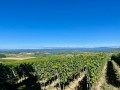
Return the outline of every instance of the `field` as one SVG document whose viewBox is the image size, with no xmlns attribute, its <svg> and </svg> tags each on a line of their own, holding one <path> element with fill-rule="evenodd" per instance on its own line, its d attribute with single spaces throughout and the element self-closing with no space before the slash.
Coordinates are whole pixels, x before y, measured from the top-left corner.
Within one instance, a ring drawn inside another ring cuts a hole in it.
<svg viewBox="0 0 120 90">
<path fill-rule="evenodd" d="M 50 52 L 39 52 L 41 53 L 36 55 L 16 54 L 12 54 L 4 53 L 7 57 L 3 59 L 0 59 L 0 86 L 0 90 L 5 90 L 3 89 L 12 90 L 61 90 L 109 90 L 119 90 L 120 88 L 120 70 L 119 72 L 120 67 L 119 58 L 120 58 L 120 54 L 103 53 L 83 52 L 58 52 L 50 54 Z"/>
<path fill-rule="evenodd" d="M 11 60 L 23 60 L 35 58 L 37 57 L 31 57 L 19 58 L 10 57 L 8 58 L 2 58 L 0 59 Z"/>
</svg>

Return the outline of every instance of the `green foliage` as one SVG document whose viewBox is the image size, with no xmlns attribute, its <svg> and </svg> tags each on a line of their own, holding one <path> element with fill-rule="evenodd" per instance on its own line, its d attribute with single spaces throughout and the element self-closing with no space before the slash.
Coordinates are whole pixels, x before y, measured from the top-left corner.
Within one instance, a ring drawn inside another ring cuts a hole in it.
<svg viewBox="0 0 120 90">
<path fill-rule="evenodd" d="M 28 77 L 28 78 L 32 76 L 33 76 L 34 72 L 34 70 L 32 66 L 34 64 L 30 63 L 25 62 L 27 63 L 14 63 L 8 62 L 10 63 L 0 63 L 0 87 L 1 85 L 0 89 L 4 90 L 8 90 L 10 86 L 11 87 L 15 86 L 18 80 L 24 78 L 24 77 Z"/>
<path fill-rule="evenodd" d="M 0 54 L 0 58 L 5 58 L 7 57 L 3 54 Z"/>
<path fill-rule="evenodd" d="M 101 72 L 105 64 L 108 59 L 108 57 L 106 55 L 102 54 L 98 54 L 94 56 L 90 56 L 88 60 L 87 61 L 87 67 L 88 65 L 90 75 L 89 75 L 91 80 L 91 84 L 96 83 L 100 76 L 101 76 Z"/>
<path fill-rule="evenodd" d="M 41 80 L 44 80 L 45 79 L 49 81 L 50 79 L 56 75 L 55 70 L 56 69 L 57 69 L 60 77 L 60 81 L 61 85 L 65 85 L 75 78 L 77 76 L 78 76 L 86 64 L 88 66 L 90 75 L 91 83 L 91 84 L 96 83 L 100 76 L 101 76 L 101 72 L 105 64 L 108 59 L 106 55 L 102 54 L 96 54 L 98 55 L 87 56 L 83 55 L 72 57 L 65 57 L 63 58 L 59 57 L 53 58 L 49 58 L 49 60 L 41 61 L 39 61 L 34 65 L 38 67 L 38 69 Z"/>
<path fill-rule="evenodd" d="M 9 62 L 5 62 L 1 64 L 0 63 L 0 68 L 1 74 L 0 79 L 4 77 L 5 78 L 8 80 L 6 77 L 7 77 L 7 73 L 9 74 L 10 78 L 9 80 L 13 81 L 13 83 L 17 81 L 15 80 L 14 79 L 13 74 L 11 69 L 13 69 L 15 72 L 17 80 L 23 78 L 23 72 L 25 76 L 28 77 L 34 76 L 35 74 L 34 68 L 37 67 L 38 71 L 41 81 L 48 82 L 52 80 L 53 80 L 54 77 L 56 77 L 56 68 L 59 74 L 60 80 L 61 85 L 65 85 L 69 83 L 71 80 L 75 79 L 75 77 L 79 75 L 82 70 L 83 70 L 85 65 L 87 65 L 89 70 L 90 75 L 89 75 L 91 80 L 91 84 L 96 83 L 100 76 L 101 76 L 101 72 L 104 66 L 106 61 L 107 61 L 107 56 L 103 54 L 98 54 L 96 55 L 89 55 L 91 56 L 83 55 L 71 57 L 51 57 L 40 59 L 39 58 L 35 59 L 21 61 Z M 2 82 L 4 81 L 3 79 Z"/>
<path fill-rule="evenodd" d="M 17 60 L 12 60 L 4 59 L 0 59 L 0 62 L 3 62 L 1 63 L 6 62 L 15 62 Z"/>
</svg>

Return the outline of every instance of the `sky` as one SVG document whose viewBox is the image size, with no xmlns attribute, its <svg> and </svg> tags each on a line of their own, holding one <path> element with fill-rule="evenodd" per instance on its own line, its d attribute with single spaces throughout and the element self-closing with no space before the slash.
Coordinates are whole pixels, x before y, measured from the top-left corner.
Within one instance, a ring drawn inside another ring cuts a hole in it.
<svg viewBox="0 0 120 90">
<path fill-rule="evenodd" d="M 11 49 L 30 48 L 51 47 L 89 47 L 110 46 L 120 46 L 120 0 L 0 0 L 0 49 Z"/>
</svg>

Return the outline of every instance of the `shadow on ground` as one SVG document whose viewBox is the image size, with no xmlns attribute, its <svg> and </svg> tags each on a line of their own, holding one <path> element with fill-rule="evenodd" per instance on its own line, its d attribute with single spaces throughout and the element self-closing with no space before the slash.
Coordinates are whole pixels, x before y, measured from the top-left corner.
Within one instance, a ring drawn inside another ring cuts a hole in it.
<svg viewBox="0 0 120 90">
<path fill-rule="evenodd" d="M 37 82 L 37 77 L 31 77 L 27 79 L 26 79 L 19 83 L 18 84 L 14 84 L 10 83 L 10 80 L 8 83 L 6 80 L 4 84 L 2 84 L 2 87 L 0 83 L 0 90 L 40 90 L 40 84 L 35 82 Z"/>
<path fill-rule="evenodd" d="M 87 90 L 87 80 L 86 76 L 79 82 L 79 86 L 75 89 L 78 90 Z"/>
<path fill-rule="evenodd" d="M 107 70 L 106 75 L 107 83 L 112 85 L 116 87 L 120 87 L 120 82 L 117 77 L 116 71 L 114 70 L 113 65 L 111 61 L 109 61 L 107 66 Z"/>
</svg>

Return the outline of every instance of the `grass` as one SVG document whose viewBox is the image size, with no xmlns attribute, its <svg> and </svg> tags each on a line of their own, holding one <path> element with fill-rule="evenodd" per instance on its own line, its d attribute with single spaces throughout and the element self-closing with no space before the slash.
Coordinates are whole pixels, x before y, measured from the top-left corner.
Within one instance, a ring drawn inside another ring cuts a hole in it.
<svg viewBox="0 0 120 90">
<path fill-rule="evenodd" d="M 12 60 L 4 59 L 0 59 L 0 62 L 13 62 L 18 60 Z"/>
</svg>

